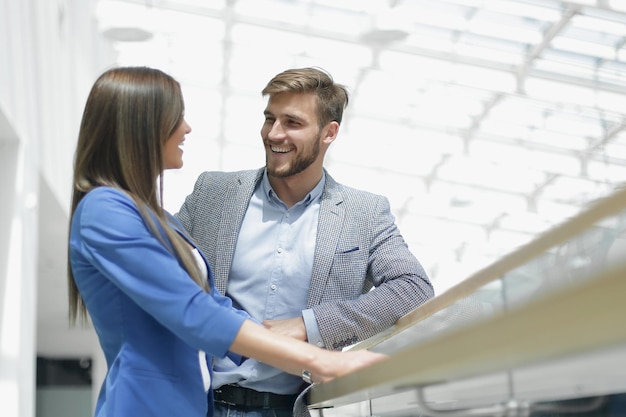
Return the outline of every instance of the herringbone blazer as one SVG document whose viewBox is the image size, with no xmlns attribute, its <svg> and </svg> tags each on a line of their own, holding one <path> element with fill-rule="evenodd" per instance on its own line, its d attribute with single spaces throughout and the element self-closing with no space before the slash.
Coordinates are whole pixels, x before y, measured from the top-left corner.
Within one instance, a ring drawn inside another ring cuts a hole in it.
<svg viewBox="0 0 626 417">
<path fill-rule="evenodd" d="M 395 223 L 387 198 L 339 184 L 326 172 L 326 183 L 321 199 L 315 251 L 307 307 L 313 309 L 325 347 L 337 350 L 372 336 L 393 325 L 397 319 L 420 305 L 434 295 L 433 288 L 421 264 L 409 250 Z M 234 172 L 203 172 L 197 180 L 192 193 L 188 196 L 176 216 L 195 240 L 212 266 L 217 287 L 222 294 L 227 294 L 228 277 L 240 228 L 251 197 L 264 172 L 262 169 Z"/>
</svg>

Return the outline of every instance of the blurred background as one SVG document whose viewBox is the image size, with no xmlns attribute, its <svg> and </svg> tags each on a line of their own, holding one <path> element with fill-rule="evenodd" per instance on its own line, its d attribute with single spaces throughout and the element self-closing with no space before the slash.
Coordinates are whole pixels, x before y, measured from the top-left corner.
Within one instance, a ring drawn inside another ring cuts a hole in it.
<svg viewBox="0 0 626 417">
<path fill-rule="evenodd" d="M 0 185 L 5 201 L 0 213 L 0 310 L 0 398 L 17 417 L 34 415 L 35 372 L 69 358 L 98 383 L 104 369 L 91 329 L 67 328 L 66 243 L 73 153 L 84 100 L 97 75 L 113 65 L 145 65 L 162 69 L 181 81 L 186 103 L 186 119 L 194 129 L 185 142 L 185 167 L 165 174 L 165 207 L 175 213 L 201 171 L 253 169 L 265 164 L 260 132 L 265 101 L 259 93 L 272 76 L 290 67 L 321 66 L 350 90 L 351 97 L 338 137 L 326 156 L 326 169 L 341 183 L 388 196 L 403 237 L 429 273 L 438 294 L 582 210 L 592 201 L 609 194 L 626 179 L 626 0 L 169 0 L 0 0 Z M 34 357 L 46 362 L 37 368 Z"/>
</svg>

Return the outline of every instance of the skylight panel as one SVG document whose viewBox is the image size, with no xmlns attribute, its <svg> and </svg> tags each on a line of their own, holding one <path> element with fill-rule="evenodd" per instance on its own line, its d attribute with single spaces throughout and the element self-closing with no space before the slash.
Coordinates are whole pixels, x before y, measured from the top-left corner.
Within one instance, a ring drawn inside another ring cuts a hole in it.
<svg viewBox="0 0 626 417">
<path fill-rule="evenodd" d="M 562 6 L 560 2 L 549 0 L 543 0 L 534 2 L 524 1 L 494 0 L 486 0 L 480 3 L 486 10 L 495 11 L 505 14 L 507 14 L 544 21 L 557 22 L 561 17 Z"/>
<path fill-rule="evenodd" d="M 576 53 L 604 59 L 614 59 L 616 56 L 616 51 L 614 45 L 607 45 L 594 42 L 567 37 L 563 36 L 559 36 L 552 40 L 551 44 L 553 48 Z"/>
<path fill-rule="evenodd" d="M 239 0 L 234 3 L 234 10 L 238 15 L 250 18 L 268 20 L 276 22 L 284 21 L 292 25 L 302 25 L 306 24 L 308 17 L 307 9 L 302 2 L 294 1 L 281 1 L 279 6 L 276 0 Z M 276 13 L 276 8 L 280 8 L 280 13 Z"/>
<path fill-rule="evenodd" d="M 536 22 L 507 14 L 484 11 L 478 11 L 472 18 L 469 23 L 467 28 L 470 32 L 491 37 L 529 44 L 534 44 L 540 42 L 543 37 L 540 22 Z"/>
</svg>

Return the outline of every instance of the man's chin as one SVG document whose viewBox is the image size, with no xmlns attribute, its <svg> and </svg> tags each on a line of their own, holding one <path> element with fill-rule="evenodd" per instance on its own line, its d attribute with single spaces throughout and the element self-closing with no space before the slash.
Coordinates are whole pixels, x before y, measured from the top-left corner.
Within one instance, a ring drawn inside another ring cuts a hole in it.
<svg viewBox="0 0 626 417">
<path fill-rule="evenodd" d="M 274 177 L 277 178 L 284 178 L 288 177 L 292 175 L 290 171 L 273 169 L 268 168 L 267 170 L 268 176 Z"/>
</svg>

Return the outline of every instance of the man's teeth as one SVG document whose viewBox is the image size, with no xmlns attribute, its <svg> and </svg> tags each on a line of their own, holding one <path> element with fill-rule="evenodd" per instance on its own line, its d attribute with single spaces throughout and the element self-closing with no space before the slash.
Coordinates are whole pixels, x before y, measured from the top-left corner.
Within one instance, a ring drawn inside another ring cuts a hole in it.
<svg viewBox="0 0 626 417">
<path fill-rule="evenodd" d="M 289 149 L 287 148 L 271 147 L 272 152 L 285 153 L 289 152 Z"/>
</svg>

